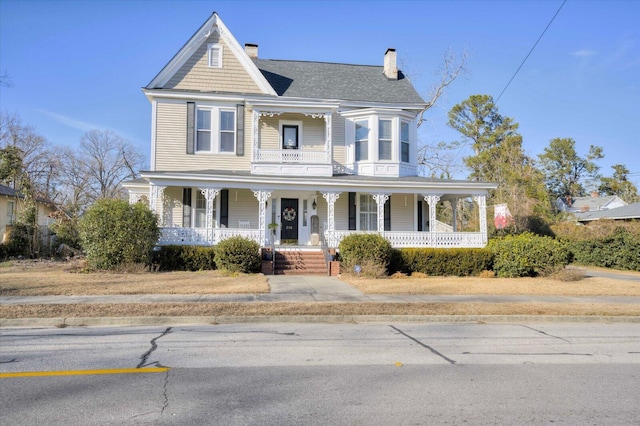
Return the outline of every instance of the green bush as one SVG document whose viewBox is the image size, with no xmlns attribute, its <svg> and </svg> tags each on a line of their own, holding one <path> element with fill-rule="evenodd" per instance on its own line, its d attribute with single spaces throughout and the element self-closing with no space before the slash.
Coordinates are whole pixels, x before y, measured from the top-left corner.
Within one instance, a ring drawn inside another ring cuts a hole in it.
<svg viewBox="0 0 640 426">
<path fill-rule="evenodd" d="M 443 276 L 474 276 L 479 275 L 482 271 L 492 269 L 493 259 L 493 254 L 490 250 L 486 249 L 452 248 L 411 248 L 400 250 L 405 271 L 411 273 L 420 272 L 428 275 Z"/>
<path fill-rule="evenodd" d="M 640 271 L 640 238 L 623 228 L 618 228 L 613 234 L 605 237 L 585 240 L 573 241 L 568 244 L 576 263 L 595 266 L 629 270 Z"/>
<path fill-rule="evenodd" d="M 234 272 L 242 272 L 246 273 L 257 272 L 261 269 L 260 245 L 254 241 L 240 236 L 236 236 L 221 241 L 215 248 L 215 262 L 218 268 Z"/>
<path fill-rule="evenodd" d="M 98 269 L 110 269 L 115 268 L 122 264 L 134 264 L 139 263 L 150 264 L 152 250 L 159 237 L 159 229 L 157 225 L 157 217 L 146 205 L 139 203 L 131 205 L 126 200 L 103 199 L 98 201 L 88 209 L 79 222 L 79 227 L 82 246 L 86 254 L 89 266 Z"/>
<path fill-rule="evenodd" d="M 499 277 L 520 277 L 546 275 L 553 273 L 559 268 L 569 263 L 570 259 L 570 253 L 565 244 L 550 237 L 535 235 L 531 233 L 525 233 L 515 236 L 507 236 L 490 240 L 488 247 L 494 254 L 494 270 Z"/>
<path fill-rule="evenodd" d="M 30 249 L 30 238 L 29 227 L 23 223 L 16 223 L 12 225 L 8 238 L 8 243 L 5 244 L 7 256 L 28 256 Z"/>
<path fill-rule="evenodd" d="M 391 244 L 385 238 L 378 234 L 352 234 L 343 238 L 339 245 L 339 249 L 341 265 L 346 271 L 353 271 L 355 266 L 359 265 L 362 269 L 361 273 L 366 276 L 372 276 L 385 275 L 388 271 L 392 255 L 392 251 Z"/>
<path fill-rule="evenodd" d="M 157 270 L 166 271 L 185 271 L 216 270 L 215 255 L 215 247 L 192 246 L 181 245 L 179 246 L 165 246 L 159 247 L 154 250 L 152 263 Z"/>
<path fill-rule="evenodd" d="M 58 245 L 65 244 L 75 249 L 82 249 L 77 219 L 62 219 L 50 225 L 50 230 L 56 235 L 56 244 Z"/>
</svg>

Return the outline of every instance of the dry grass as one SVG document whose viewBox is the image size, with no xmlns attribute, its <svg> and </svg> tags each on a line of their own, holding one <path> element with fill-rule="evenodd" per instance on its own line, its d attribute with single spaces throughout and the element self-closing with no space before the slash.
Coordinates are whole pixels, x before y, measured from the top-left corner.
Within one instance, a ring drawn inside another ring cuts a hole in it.
<svg viewBox="0 0 640 426">
<path fill-rule="evenodd" d="M 266 302 L 230 303 L 205 303 L 105 304 L 33 305 L 8 305 L 0 306 L 0 318 L 35 318 L 108 317 L 165 316 L 273 316 L 296 315 L 474 315 L 551 315 L 574 316 L 640 316 L 640 306 L 631 304 L 557 304 L 535 303 L 389 303 L 272 303 Z"/>
<path fill-rule="evenodd" d="M 610 278 L 588 277 L 578 281 L 563 281 L 551 278 L 522 278 L 512 279 L 508 278 L 452 277 L 409 277 L 397 279 L 373 279 L 342 276 L 342 279 L 367 294 L 404 294 L 443 295 L 517 295 L 574 296 L 640 296 L 640 282 L 628 281 Z"/>
<path fill-rule="evenodd" d="M 243 274 L 231 275 L 218 271 L 181 272 L 111 273 L 103 272 L 81 273 L 75 265 L 62 262 L 23 261 L 5 263 L 0 269 L 0 296 L 90 295 L 153 294 L 222 294 L 245 293 L 265 293 L 270 291 L 265 277 L 260 274 Z"/>
</svg>

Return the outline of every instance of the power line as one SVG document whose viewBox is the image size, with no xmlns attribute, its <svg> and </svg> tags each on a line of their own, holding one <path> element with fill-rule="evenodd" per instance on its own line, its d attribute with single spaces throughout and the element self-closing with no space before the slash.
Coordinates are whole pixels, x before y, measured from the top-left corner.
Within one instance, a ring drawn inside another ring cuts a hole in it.
<svg viewBox="0 0 640 426">
<path fill-rule="evenodd" d="M 501 97 L 507 89 L 525 63 L 540 41 L 546 32 L 557 16 L 567 0 L 564 0 L 553 17 L 551 19 L 539 37 L 526 56 L 511 78 L 495 101 L 495 104 L 497 104 Z"/>
</svg>

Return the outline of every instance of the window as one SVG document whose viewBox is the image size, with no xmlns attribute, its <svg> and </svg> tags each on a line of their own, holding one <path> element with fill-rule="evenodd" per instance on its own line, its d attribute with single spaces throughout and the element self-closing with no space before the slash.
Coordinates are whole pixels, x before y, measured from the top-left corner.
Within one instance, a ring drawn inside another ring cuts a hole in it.
<svg viewBox="0 0 640 426">
<path fill-rule="evenodd" d="M 225 153 L 234 153 L 236 140 L 236 111 L 232 110 L 213 107 L 198 107 L 196 114 L 196 126 L 195 148 L 196 152 Z"/>
<path fill-rule="evenodd" d="M 401 136 L 400 134 L 401 160 L 403 162 L 410 162 L 409 145 L 409 124 L 406 122 L 401 122 Z"/>
<path fill-rule="evenodd" d="M 192 201 L 191 203 L 192 197 L 191 198 L 192 192 L 191 188 L 183 188 L 183 213 L 182 226 L 186 228 L 191 227 L 191 217 Z"/>
<path fill-rule="evenodd" d="M 196 147 L 196 151 L 211 151 L 211 110 L 205 109 L 197 109 L 197 124 Z"/>
<path fill-rule="evenodd" d="M 356 154 L 355 152 L 356 161 L 366 161 L 368 158 L 368 140 L 369 134 L 368 121 L 366 120 L 355 121 L 355 146 Z"/>
<path fill-rule="evenodd" d="M 208 66 L 215 68 L 222 68 L 222 46 L 215 44 L 208 44 Z"/>
<path fill-rule="evenodd" d="M 220 110 L 220 152 L 235 152 L 235 111 Z"/>
<path fill-rule="evenodd" d="M 298 141 L 299 129 L 297 125 L 282 125 L 282 145 L 283 149 L 298 149 Z"/>
<path fill-rule="evenodd" d="M 373 196 L 369 194 L 360 194 L 360 203 L 359 207 L 360 211 L 359 215 L 360 221 L 359 228 L 363 231 L 377 231 L 377 204 L 373 198 Z"/>
<path fill-rule="evenodd" d="M 196 200 L 195 205 L 193 211 L 193 223 L 195 228 L 206 228 L 207 224 L 206 220 L 207 210 L 207 202 L 205 197 L 199 189 L 196 188 L 192 190 L 196 192 Z M 213 200 L 212 211 L 212 227 L 215 228 L 218 226 L 217 223 L 216 202 L 218 198 Z"/>
<path fill-rule="evenodd" d="M 378 132 L 379 146 L 379 151 L 378 160 L 392 160 L 392 120 L 379 120 Z"/>
<path fill-rule="evenodd" d="M 7 201 L 7 224 L 11 225 L 14 223 L 15 217 L 15 202 L 13 201 Z"/>
</svg>

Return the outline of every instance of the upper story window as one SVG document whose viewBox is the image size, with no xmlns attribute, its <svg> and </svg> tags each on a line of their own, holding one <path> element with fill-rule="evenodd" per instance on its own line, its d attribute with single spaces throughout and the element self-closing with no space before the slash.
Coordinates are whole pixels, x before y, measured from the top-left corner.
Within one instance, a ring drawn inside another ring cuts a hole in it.
<svg viewBox="0 0 640 426">
<path fill-rule="evenodd" d="M 369 133 L 368 120 L 360 120 L 355 122 L 355 161 L 366 161 L 368 158 L 368 143 Z"/>
<path fill-rule="evenodd" d="M 410 160 L 410 145 L 409 126 L 409 122 L 401 122 L 400 141 L 400 147 L 401 161 L 408 163 Z"/>
<path fill-rule="evenodd" d="M 225 153 L 235 153 L 236 131 L 236 110 L 209 107 L 198 107 L 196 117 L 196 152 Z"/>
<path fill-rule="evenodd" d="M 392 121 L 380 119 L 378 122 L 379 123 L 378 130 L 378 160 L 392 160 Z"/>
<path fill-rule="evenodd" d="M 214 68 L 222 68 L 222 46 L 218 44 L 208 44 L 208 66 Z"/>
<path fill-rule="evenodd" d="M 298 140 L 299 133 L 299 129 L 298 125 L 282 125 L 282 149 L 298 149 L 299 145 Z"/>
<path fill-rule="evenodd" d="M 7 223 L 8 225 L 12 225 L 14 223 L 15 219 L 15 202 L 11 200 L 10 200 L 8 201 L 7 202 Z"/>
</svg>

